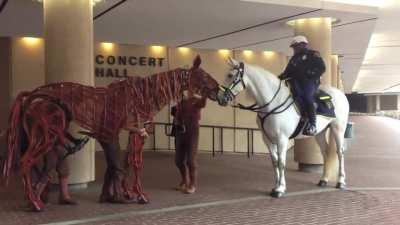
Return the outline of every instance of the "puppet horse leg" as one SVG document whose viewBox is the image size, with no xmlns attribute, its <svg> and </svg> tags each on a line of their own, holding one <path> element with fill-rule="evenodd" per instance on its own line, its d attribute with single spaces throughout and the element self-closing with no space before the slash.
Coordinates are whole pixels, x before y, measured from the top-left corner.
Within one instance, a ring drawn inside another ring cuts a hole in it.
<svg viewBox="0 0 400 225">
<path fill-rule="evenodd" d="M 126 173 L 123 180 L 123 186 L 125 195 L 129 199 L 134 199 L 137 194 L 137 202 L 140 204 L 145 204 L 149 202 L 149 201 L 146 195 L 143 191 L 141 180 L 141 171 L 143 167 L 143 161 L 142 152 L 144 143 L 143 138 L 139 135 L 135 133 L 130 133 L 128 146 L 127 147 L 128 152 L 125 159 L 125 167 Z M 129 172 L 133 172 L 133 183 L 129 181 L 131 177 Z"/>
<path fill-rule="evenodd" d="M 32 210 L 38 212 L 44 210 L 44 204 L 40 197 L 48 182 L 47 178 L 43 183 L 39 181 L 35 186 L 35 190 L 34 191 L 31 174 L 32 169 L 35 164 L 41 156 L 47 154 L 54 142 L 53 140 L 45 138 L 40 141 L 37 140 L 36 137 L 31 137 L 31 142 L 26 153 L 24 155 L 21 160 L 21 168 L 26 198 L 32 206 Z"/>
<path fill-rule="evenodd" d="M 143 147 L 144 143 L 143 138 L 136 134 L 134 141 L 131 146 L 133 151 L 133 159 L 134 179 L 133 190 L 138 196 L 137 195 L 137 200 L 139 204 L 145 204 L 149 202 L 149 200 L 146 194 L 144 193 L 141 180 L 141 171 L 143 168 Z"/>
<path fill-rule="evenodd" d="M 23 181 L 25 196 L 27 200 L 32 208 L 33 211 L 39 212 L 43 210 L 44 208 L 44 204 L 41 200 L 39 196 L 35 193 L 34 192 L 33 188 L 32 183 L 31 171 L 33 166 L 33 161 L 32 161 L 28 159 L 22 159 L 21 161 L 22 169 L 22 173 Z"/>
</svg>

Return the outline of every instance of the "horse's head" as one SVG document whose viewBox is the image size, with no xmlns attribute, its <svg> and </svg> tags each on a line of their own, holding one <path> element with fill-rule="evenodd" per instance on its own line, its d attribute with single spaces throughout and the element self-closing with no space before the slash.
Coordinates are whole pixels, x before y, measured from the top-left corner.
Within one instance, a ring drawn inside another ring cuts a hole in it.
<svg viewBox="0 0 400 225">
<path fill-rule="evenodd" d="M 244 77 L 244 64 L 235 60 L 231 58 L 229 58 L 229 63 L 231 67 L 230 71 L 227 75 L 225 79 L 223 84 L 220 88 L 217 97 L 218 103 L 223 106 L 226 106 L 229 102 L 233 101 L 236 96 L 246 87 Z"/>
<path fill-rule="evenodd" d="M 218 83 L 211 75 L 206 72 L 201 68 L 200 69 L 201 59 L 199 55 L 194 59 L 193 66 L 188 71 L 189 79 L 189 89 L 194 93 L 198 94 L 202 96 L 206 96 L 210 99 L 214 101 L 216 101 L 219 88 L 219 84 Z"/>
</svg>

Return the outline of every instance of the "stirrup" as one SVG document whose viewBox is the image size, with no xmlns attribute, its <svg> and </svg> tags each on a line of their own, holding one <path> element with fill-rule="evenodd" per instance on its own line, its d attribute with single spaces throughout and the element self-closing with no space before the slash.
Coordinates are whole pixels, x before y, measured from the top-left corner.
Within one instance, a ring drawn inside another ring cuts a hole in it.
<svg viewBox="0 0 400 225">
<path fill-rule="evenodd" d="M 303 133 L 303 135 L 310 136 L 315 136 L 317 132 L 316 130 L 316 126 L 311 124 L 309 124 L 304 128 Z"/>
</svg>

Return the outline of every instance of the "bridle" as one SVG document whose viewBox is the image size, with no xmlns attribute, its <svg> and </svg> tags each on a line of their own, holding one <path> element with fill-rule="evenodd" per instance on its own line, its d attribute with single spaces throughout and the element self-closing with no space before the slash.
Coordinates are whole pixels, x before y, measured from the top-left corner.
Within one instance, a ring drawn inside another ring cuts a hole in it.
<svg viewBox="0 0 400 225">
<path fill-rule="evenodd" d="M 240 62 L 239 66 L 236 66 L 232 69 L 236 71 L 237 72 L 233 75 L 234 77 L 234 79 L 232 83 L 227 87 L 226 87 L 223 85 L 220 86 L 220 88 L 224 93 L 224 94 L 229 100 L 233 100 L 239 92 L 235 94 L 231 91 L 239 84 L 241 84 L 245 90 L 246 86 L 243 79 L 244 73 L 244 63 L 242 62 Z"/>
<path fill-rule="evenodd" d="M 283 102 L 278 104 L 278 105 L 269 111 L 265 111 L 265 108 L 271 105 L 274 100 L 275 100 L 281 89 L 283 81 L 281 79 L 278 88 L 270 101 L 261 106 L 256 103 L 249 106 L 245 106 L 241 104 L 233 105 L 233 107 L 251 111 L 259 113 L 258 115 L 263 125 L 265 119 L 271 115 L 279 114 L 287 110 L 290 106 L 294 104 L 294 100 L 290 93 Z M 237 71 L 235 75 L 234 80 L 228 87 L 220 86 L 221 90 L 224 91 L 225 97 L 229 98 L 230 101 L 234 99 L 238 93 L 234 94 L 231 90 L 236 87 L 239 83 L 243 85 L 243 88 L 246 88 L 245 84 L 243 80 L 244 72 L 244 65 L 241 61 L 239 65 L 233 69 Z M 292 98 L 292 101 L 289 100 Z"/>
</svg>

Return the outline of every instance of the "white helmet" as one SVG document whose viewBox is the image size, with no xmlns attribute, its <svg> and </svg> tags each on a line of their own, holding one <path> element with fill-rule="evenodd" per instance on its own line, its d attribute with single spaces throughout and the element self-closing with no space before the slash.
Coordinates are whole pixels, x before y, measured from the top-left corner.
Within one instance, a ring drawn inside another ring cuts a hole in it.
<svg viewBox="0 0 400 225">
<path fill-rule="evenodd" d="M 306 37 L 304 36 L 298 35 L 300 36 L 295 36 L 292 41 L 290 45 L 290 47 L 292 47 L 297 44 L 301 43 L 305 43 L 308 44 L 308 41 Z"/>
</svg>

